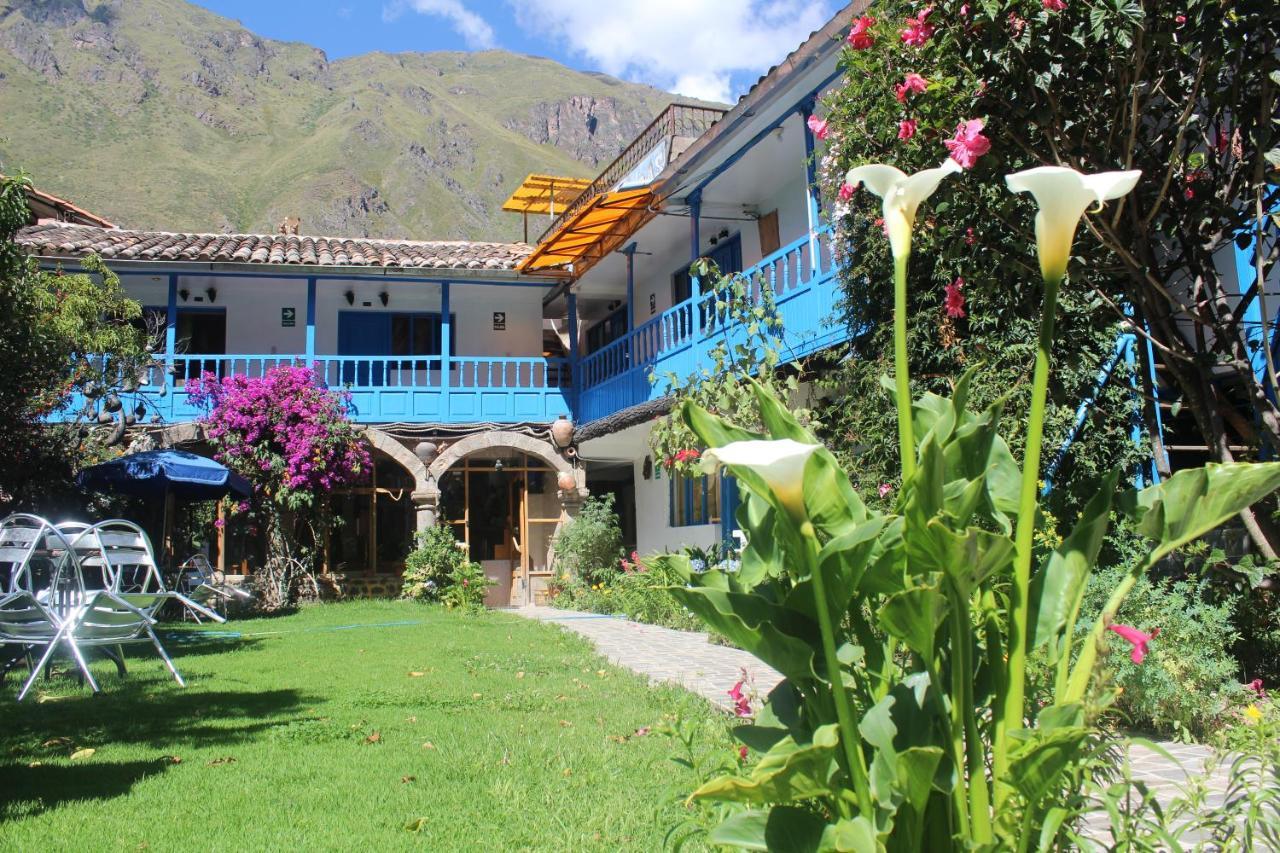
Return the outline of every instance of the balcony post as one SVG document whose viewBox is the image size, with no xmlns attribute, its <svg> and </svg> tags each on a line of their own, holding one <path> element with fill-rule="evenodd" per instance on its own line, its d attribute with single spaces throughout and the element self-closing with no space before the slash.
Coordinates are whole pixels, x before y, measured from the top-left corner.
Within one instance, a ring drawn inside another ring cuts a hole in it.
<svg viewBox="0 0 1280 853">
<path fill-rule="evenodd" d="M 575 420 L 579 414 L 579 400 L 580 391 L 585 384 L 585 377 L 580 375 L 579 334 L 576 295 L 570 286 L 566 294 L 566 302 L 567 326 L 569 341 L 569 369 L 570 383 L 569 397 Z"/>
<path fill-rule="evenodd" d="M 637 243 L 634 241 L 621 249 L 626 259 L 627 289 L 627 332 L 632 331 L 635 327 L 634 292 L 634 255 L 637 249 Z"/>
<path fill-rule="evenodd" d="M 309 368 L 313 366 L 315 353 L 317 279 L 313 276 L 307 278 L 306 315 L 305 344 L 305 365 Z"/>
<path fill-rule="evenodd" d="M 817 232 L 820 226 L 821 202 L 817 184 L 817 165 L 815 157 L 815 137 L 808 125 L 808 119 L 816 107 L 816 101 L 812 98 L 808 98 L 799 105 L 797 109 L 803 128 L 805 151 L 805 167 L 806 207 L 808 223 L 810 256 L 811 267 L 810 274 L 815 277 L 821 270 L 821 260 Z"/>
<path fill-rule="evenodd" d="M 444 399 L 443 403 L 445 412 L 449 412 L 447 398 L 451 381 L 451 357 L 452 341 L 450 291 L 450 282 L 444 281 L 441 285 L 441 312 L 440 359 L 440 386 Z"/>
<path fill-rule="evenodd" d="M 176 386 L 176 365 L 175 361 L 176 349 L 177 306 L 178 276 L 170 273 L 168 280 L 166 315 L 165 350 L 165 369 L 163 375 L 163 380 L 167 389 L 166 399 L 171 412 L 177 408 L 173 392 Z"/>
</svg>

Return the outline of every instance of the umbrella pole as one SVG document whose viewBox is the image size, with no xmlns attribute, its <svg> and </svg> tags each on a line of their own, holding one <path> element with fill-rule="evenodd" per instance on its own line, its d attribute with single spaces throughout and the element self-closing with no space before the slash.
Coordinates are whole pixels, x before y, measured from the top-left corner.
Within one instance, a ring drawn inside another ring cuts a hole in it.
<svg viewBox="0 0 1280 853">
<path fill-rule="evenodd" d="M 162 529 L 162 539 L 166 568 L 172 571 L 174 554 L 171 527 L 173 521 L 172 512 L 175 499 L 170 489 L 166 488 L 164 503 Z"/>
</svg>

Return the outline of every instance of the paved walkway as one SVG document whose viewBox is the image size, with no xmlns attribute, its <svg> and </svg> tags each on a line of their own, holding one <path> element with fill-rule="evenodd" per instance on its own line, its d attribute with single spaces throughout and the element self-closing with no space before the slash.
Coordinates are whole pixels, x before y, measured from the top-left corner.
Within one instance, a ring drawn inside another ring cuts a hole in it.
<svg viewBox="0 0 1280 853">
<path fill-rule="evenodd" d="M 763 699 L 781 679 L 781 675 L 745 651 L 709 642 L 705 633 L 679 631 L 597 614 L 532 606 L 509 611 L 525 617 L 556 624 L 592 640 L 601 654 L 612 663 L 648 677 L 651 681 L 674 683 L 703 696 L 728 710 L 733 706 L 726 692 L 745 675 L 755 694 Z M 1205 746 L 1167 742 L 1160 745 L 1178 760 L 1175 764 L 1156 752 L 1137 745 L 1129 747 L 1133 778 L 1147 783 L 1163 801 L 1174 795 L 1189 773 L 1200 774 L 1213 751 Z M 1225 768 L 1220 766 L 1210 779 L 1210 805 L 1219 804 L 1228 782 Z"/>
</svg>

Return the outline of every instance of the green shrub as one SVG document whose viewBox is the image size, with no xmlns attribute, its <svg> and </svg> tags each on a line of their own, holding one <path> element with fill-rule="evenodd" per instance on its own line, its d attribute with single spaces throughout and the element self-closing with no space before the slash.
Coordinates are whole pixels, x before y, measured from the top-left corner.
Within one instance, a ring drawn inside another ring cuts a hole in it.
<svg viewBox="0 0 1280 853">
<path fill-rule="evenodd" d="M 473 611 L 483 609 L 487 589 L 496 584 L 487 578 L 479 564 L 464 560 L 450 572 L 441 593 L 441 600 L 447 608 Z"/>
<path fill-rule="evenodd" d="M 617 515 L 614 509 L 612 495 L 590 498 L 585 501 L 576 520 L 565 526 L 554 539 L 557 572 L 579 578 L 591 586 L 605 581 L 621 572 L 620 563 L 623 555 L 622 536 Z"/>
<path fill-rule="evenodd" d="M 1130 661 L 1130 646 L 1109 633 L 1105 662 L 1115 682 L 1122 690 L 1115 707 L 1128 725 L 1186 739 L 1206 739 L 1219 727 L 1234 718 L 1236 709 L 1248 698 L 1238 679 L 1238 665 L 1229 652 L 1237 637 L 1232 624 L 1235 598 L 1215 596 L 1207 580 L 1190 578 L 1173 580 L 1142 579 L 1135 585 L 1114 620 L 1149 633 L 1158 627 L 1160 635 L 1151 642 L 1148 656 L 1140 666 Z M 1125 571 L 1111 566 L 1093 573 L 1082 607 L 1079 635 L 1097 618 L 1108 595 Z"/>
<path fill-rule="evenodd" d="M 401 594 L 402 598 L 421 600 L 439 600 L 445 588 L 449 585 L 451 574 L 468 561 L 466 553 L 459 547 L 450 525 L 439 524 L 417 534 L 417 548 L 406 557 Z"/>
</svg>

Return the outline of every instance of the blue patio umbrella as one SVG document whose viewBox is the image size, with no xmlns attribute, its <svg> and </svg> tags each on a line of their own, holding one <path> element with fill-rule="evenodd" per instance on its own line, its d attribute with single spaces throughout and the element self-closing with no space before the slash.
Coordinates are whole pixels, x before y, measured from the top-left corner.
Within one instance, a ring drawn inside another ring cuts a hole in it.
<svg viewBox="0 0 1280 853">
<path fill-rule="evenodd" d="M 167 555 L 170 549 L 170 525 L 169 496 L 194 500 L 214 500 L 232 493 L 244 497 L 251 495 L 252 487 L 248 481 L 217 461 L 185 451 L 168 449 L 148 451 L 126 455 L 111 461 L 86 468 L 77 475 L 76 482 L 82 488 L 100 492 L 112 492 L 145 498 L 163 499 L 162 541 Z"/>
<path fill-rule="evenodd" d="M 253 489 L 248 481 L 217 461 L 185 451 L 166 449 L 126 455 L 111 461 L 86 468 L 77 475 L 76 482 L 82 488 L 102 492 L 114 492 L 140 497 L 164 497 L 168 495 L 195 500 L 213 500 L 231 493 L 248 497 Z"/>
</svg>

